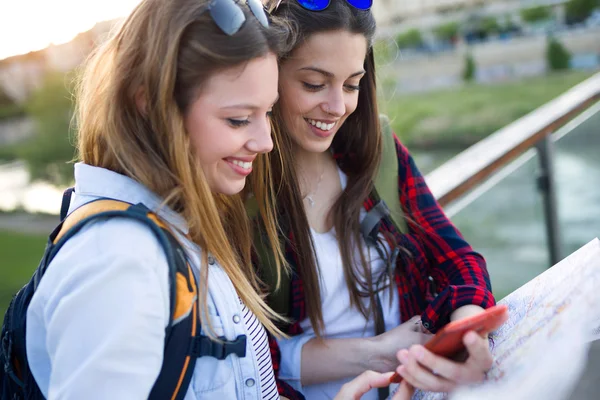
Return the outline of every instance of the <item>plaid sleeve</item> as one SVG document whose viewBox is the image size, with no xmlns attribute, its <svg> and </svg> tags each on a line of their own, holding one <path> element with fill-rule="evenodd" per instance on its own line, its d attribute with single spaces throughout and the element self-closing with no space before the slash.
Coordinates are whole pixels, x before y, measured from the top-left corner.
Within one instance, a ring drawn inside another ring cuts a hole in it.
<svg viewBox="0 0 600 400">
<path fill-rule="evenodd" d="M 276 339 L 268 332 L 268 337 L 270 350 L 274 372 L 279 395 L 287 398 L 291 400 L 305 400 L 305 397 L 301 393 L 297 391 L 284 381 L 279 378 L 280 365 L 281 359 L 281 353 Z"/>
<path fill-rule="evenodd" d="M 396 143 L 399 165 L 399 193 L 401 203 L 412 220 L 409 224 L 418 238 L 428 263 L 428 273 L 435 283 L 437 296 L 428 304 L 422 316 L 424 325 L 434 332 L 447 323 L 453 310 L 465 305 L 477 305 L 487 309 L 495 304 L 485 260 L 479 253 L 475 252 L 448 218 L 432 194 L 409 152 L 396 137 Z"/>
</svg>

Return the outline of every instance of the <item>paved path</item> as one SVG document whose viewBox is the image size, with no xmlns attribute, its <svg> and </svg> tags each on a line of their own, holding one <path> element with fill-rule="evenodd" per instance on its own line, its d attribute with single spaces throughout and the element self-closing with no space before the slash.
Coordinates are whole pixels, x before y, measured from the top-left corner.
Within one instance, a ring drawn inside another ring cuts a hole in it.
<svg viewBox="0 0 600 400">
<path fill-rule="evenodd" d="M 59 217 L 51 215 L 39 214 L 18 213 L 0 213 L 0 230 L 10 231 L 31 234 L 35 234 L 46 235 L 50 234 L 59 221 Z"/>
</svg>

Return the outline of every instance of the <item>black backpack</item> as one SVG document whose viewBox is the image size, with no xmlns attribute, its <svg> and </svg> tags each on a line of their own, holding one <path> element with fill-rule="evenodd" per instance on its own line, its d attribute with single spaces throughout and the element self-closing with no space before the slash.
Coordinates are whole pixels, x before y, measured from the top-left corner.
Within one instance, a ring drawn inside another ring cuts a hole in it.
<svg viewBox="0 0 600 400">
<path fill-rule="evenodd" d="M 239 335 L 235 341 L 228 341 L 222 337 L 220 343 L 200 334 L 200 322 L 198 308 L 198 292 L 196 279 L 181 245 L 158 217 L 142 204 L 133 205 L 110 199 L 102 199 L 88 203 L 66 216 L 69 207 L 72 189 L 68 189 L 65 193 L 61 210 L 61 222 L 50 235 L 42 258 L 30 281 L 14 296 L 5 315 L 0 338 L 0 400 L 35 400 L 44 398 L 30 370 L 26 353 L 26 319 L 28 306 L 49 264 L 66 241 L 90 223 L 116 217 L 133 219 L 143 223 L 154 233 L 164 249 L 169 266 L 170 308 L 170 321 L 166 329 L 163 364 L 159 375 L 149 396 L 150 400 L 180 400 L 184 398 L 191 380 L 197 357 L 210 356 L 223 360 L 231 353 L 244 358 L 246 350 L 246 335 Z"/>
</svg>

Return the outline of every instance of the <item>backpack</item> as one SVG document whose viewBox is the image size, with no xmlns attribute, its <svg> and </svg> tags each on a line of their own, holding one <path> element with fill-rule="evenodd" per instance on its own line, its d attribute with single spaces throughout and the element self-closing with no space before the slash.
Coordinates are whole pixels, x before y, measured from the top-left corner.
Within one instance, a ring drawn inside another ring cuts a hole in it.
<svg viewBox="0 0 600 400">
<path fill-rule="evenodd" d="M 158 239 L 165 252 L 169 268 L 170 318 L 165 334 L 164 358 L 160 373 L 149 396 L 150 400 L 183 400 L 192 378 L 197 357 L 209 356 L 224 360 L 229 354 L 235 353 L 240 357 L 245 357 L 246 347 L 246 335 L 241 335 L 234 341 L 228 341 L 224 338 L 219 338 L 220 342 L 200 334 L 200 321 L 198 309 L 198 288 L 196 278 L 188 262 L 184 249 L 162 221 L 144 205 L 140 203 L 135 205 L 110 199 L 101 199 L 85 204 L 66 217 L 73 189 L 69 189 L 64 193 L 61 211 L 61 221 L 50 235 L 42 258 L 30 281 L 14 296 L 5 315 L 0 338 L 0 400 L 35 400 L 44 398 L 29 368 L 26 351 L 26 323 L 27 309 L 34 294 L 50 263 L 64 244 L 84 227 L 96 221 L 117 217 L 136 220 L 146 225 Z"/>
<path fill-rule="evenodd" d="M 380 115 L 380 123 L 382 138 L 382 156 L 374 184 L 374 196 L 377 201 L 374 207 L 370 209 L 361 222 L 360 228 L 363 237 L 367 243 L 374 243 L 377 239 L 381 220 L 385 218 L 394 225 L 399 232 L 406 233 L 408 229 L 404 214 L 398 198 L 398 160 L 394 136 L 388 116 Z M 267 296 L 268 303 L 273 310 L 284 316 L 288 316 L 290 301 L 290 275 L 282 274 L 279 288 L 275 290 L 277 279 L 275 257 L 271 249 L 267 247 L 267 243 L 260 233 L 255 232 L 254 247 L 259 265 L 262 281 L 271 289 Z M 253 197 L 248 200 L 246 207 L 247 211 L 251 218 L 256 217 L 258 208 Z M 398 255 L 398 249 L 394 249 L 392 260 L 396 259 Z"/>
</svg>

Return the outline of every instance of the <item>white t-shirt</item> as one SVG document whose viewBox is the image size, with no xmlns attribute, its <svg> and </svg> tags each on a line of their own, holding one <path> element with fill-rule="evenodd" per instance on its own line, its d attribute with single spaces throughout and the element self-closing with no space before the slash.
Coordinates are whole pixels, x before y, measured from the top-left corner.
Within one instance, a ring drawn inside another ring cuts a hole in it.
<svg viewBox="0 0 600 400">
<path fill-rule="evenodd" d="M 324 338 L 350 338 L 371 337 L 375 335 L 375 329 L 373 317 L 367 321 L 360 311 L 354 307 L 350 307 L 350 295 L 345 280 L 340 250 L 334 229 L 324 233 L 318 233 L 311 229 L 319 269 L 323 317 L 325 329 Z M 334 398 L 339 391 L 342 385 L 352 379 L 347 379 L 328 383 L 306 386 L 300 386 L 301 347 L 315 335 L 309 319 L 307 318 L 299 323 L 304 332 L 300 335 L 291 338 L 278 341 L 282 352 L 280 377 L 302 392 L 307 399 L 313 400 Z M 390 330 L 400 324 L 400 314 L 398 293 L 396 289 L 382 291 L 380 295 L 386 330 Z M 377 276 L 385 266 L 385 261 L 381 259 L 375 248 L 369 248 L 365 255 L 371 262 L 373 276 Z M 361 398 L 377 400 L 377 390 L 372 390 Z M 342 188 L 345 188 L 347 179 L 346 175 L 339 171 Z M 361 216 L 361 220 L 366 213 L 363 209 Z M 365 304 L 368 305 L 368 298 L 364 298 Z M 367 246 L 363 241 L 363 250 Z"/>
</svg>

